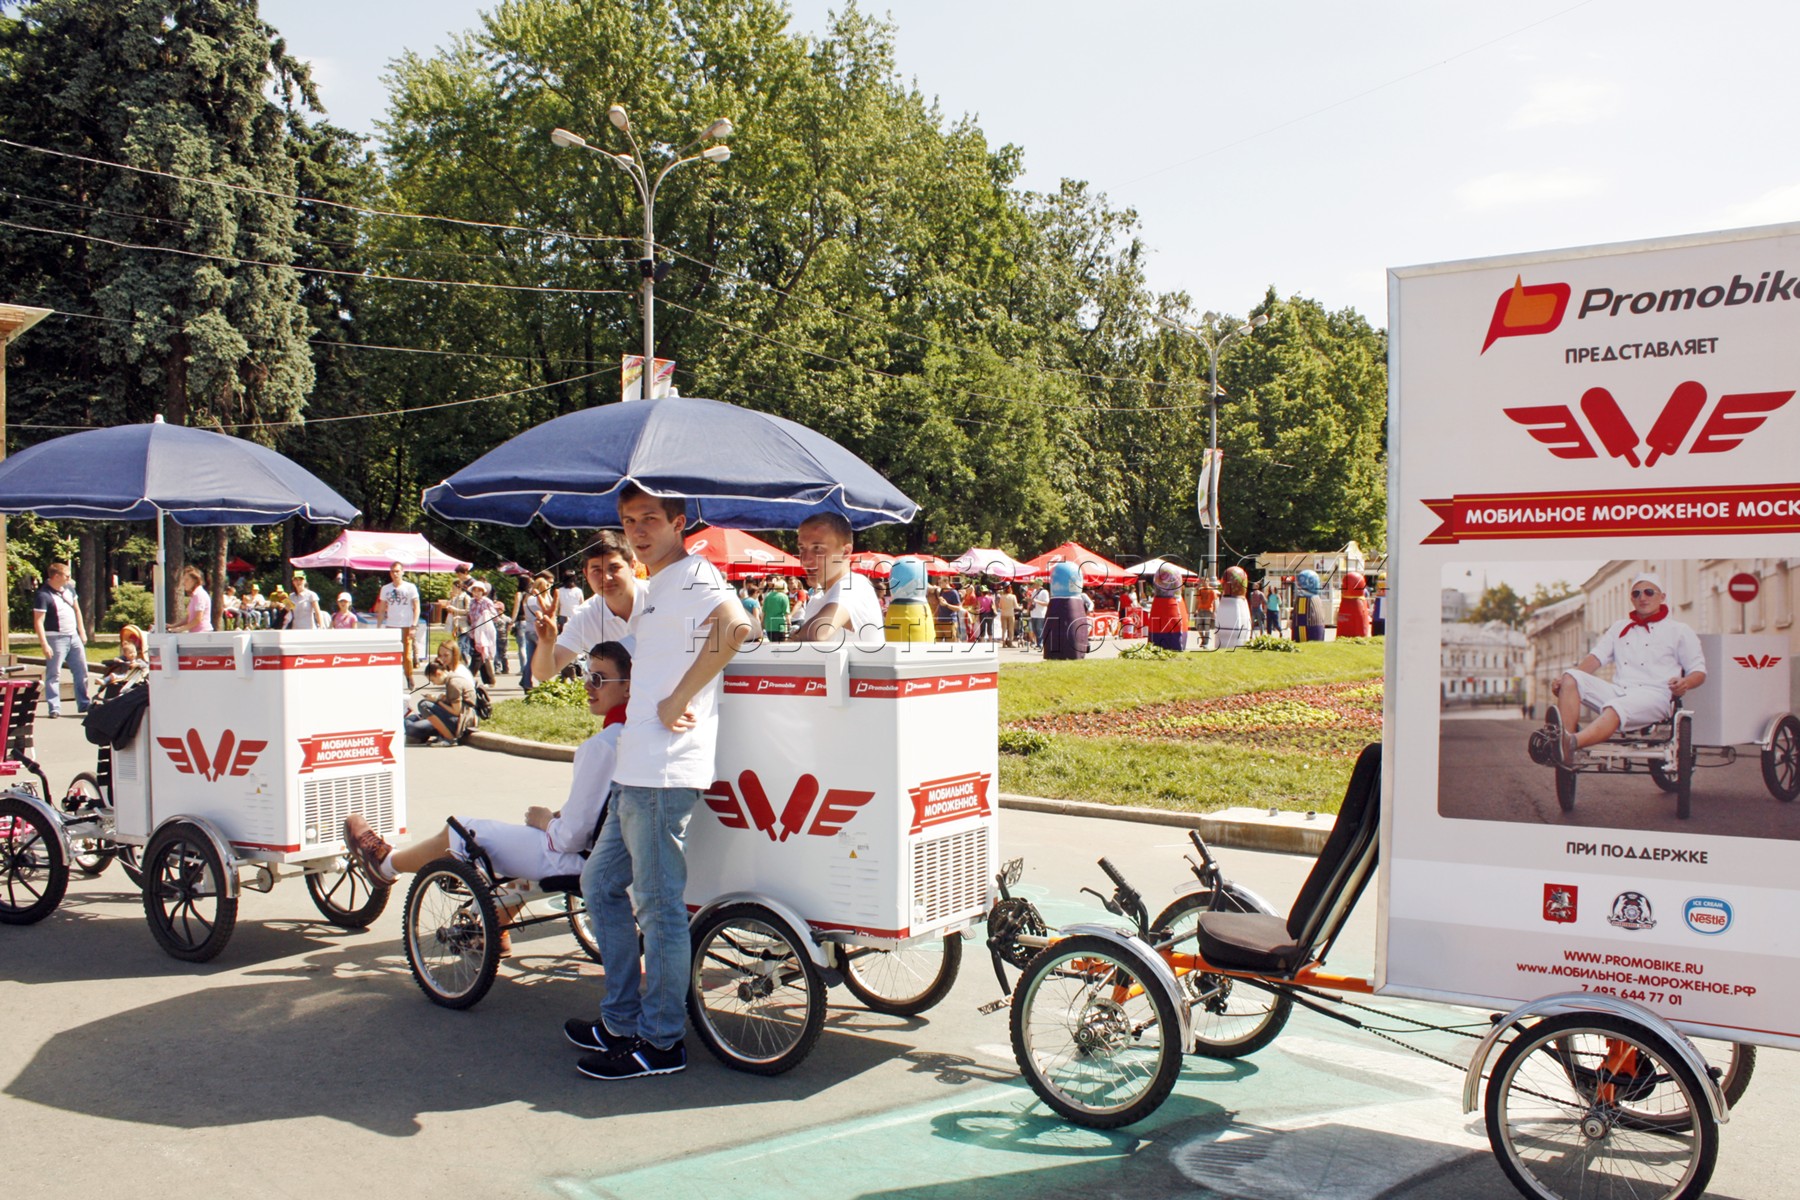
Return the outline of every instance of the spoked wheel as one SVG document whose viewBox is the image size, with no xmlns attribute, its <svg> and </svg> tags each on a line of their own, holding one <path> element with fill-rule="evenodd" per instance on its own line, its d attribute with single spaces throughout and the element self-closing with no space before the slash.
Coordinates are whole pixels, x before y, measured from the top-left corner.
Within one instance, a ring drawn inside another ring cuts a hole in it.
<svg viewBox="0 0 1800 1200">
<path fill-rule="evenodd" d="M 391 884 L 371 877 L 359 856 L 353 851 L 349 851 L 326 870 L 305 875 L 307 889 L 315 905 L 328 922 L 345 929 L 364 929 L 384 911 L 390 897 Z"/>
<path fill-rule="evenodd" d="M 890 950 L 843 948 L 845 986 L 868 1010 L 896 1016 L 914 1017 L 932 1008 L 948 995 L 958 976 L 963 956 L 963 939 L 960 932 Z"/>
<path fill-rule="evenodd" d="M 1793 801 L 1800 796 L 1800 720 L 1790 714 L 1780 719 L 1773 733 L 1770 748 L 1761 752 L 1761 765 L 1765 784 L 1773 796 L 1784 803 Z"/>
<path fill-rule="evenodd" d="M 578 896 L 569 896 L 568 901 L 569 909 L 567 919 L 572 933 L 583 950 L 594 963 L 603 965 L 603 959 L 591 918 L 582 899 Z"/>
<path fill-rule="evenodd" d="M 1081 935 L 1061 940 L 1042 951 L 1021 976 L 1011 1005 L 1011 1033 L 1015 1059 L 1037 1096 L 1063 1117 L 1092 1128 L 1111 1128 L 1133 1123 L 1155 1111 L 1173 1088 L 1182 1060 L 1175 1001 L 1104 937 Z"/>
<path fill-rule="evenodd" d="M 1755 1068 L 1756 1050 L 1754 1046 L 1714 1040 L 1692 1039 L 1693 1043 L 1708 1063 L 1709 1073 L 1716 1072 L 1719 1085 L 1729 1107 L 1734 1108 L 1746 1092 Z M 1668 1113 L 1642 1109 L 1628 1103 L 1627 1107 L 1633 1116 L 1652 1126 L 1665 1127 L 1686 1121 L 1685 1113 L 1678 1113 L 1671 1117 Z"/>
<path fill-rule="evenodd" d="M 1488 1084 L 1485 1109 L 1489 1140 L 1503 1170 L 1524 1195 L 1549 1199 L 1616 1195 L 1688 1200 L 1702 1193 L 1717 1162 L 1718 1130 L 1696 1076 L 1663 1042 L 1629 1020 L 1598 1014 L 1578 1013 L 1544 1020 L 1514 1039 L 1499 1056 Z"/>
<path fill-rule="evenodd" d="M 226 867 L 212 841 L 196 826 L 181 820 L 154 834 L 145 851 L 143 902 L 151 931 L 166 953 L 188 962 L 208 962 L 222 952 L 234 931 L 238 898 L 226 894 Z"/>
<path fill-rule="evenodd" d="M 477 1003 L 491 987 L 498 968 L 500 926 L 492 894 L 473 867 L 452 857 L 433 862 L 417 874 L 406 898 L 404 942 L 406 956 L 416 982 L 430 1001 L 450 1009 L 467 1009 Z"/>
<path fill-rule="evenodd" d="M 1290 996 L 1271 992 L 1228 976 L 1192 971 L 1180 976 L 1190 1002 L 1190 1017 L 1195 1033 L 1194 1053 L 1221 1059 L 1239 1058 L 1265 1047 L 1280 1033 L 1293 1010 Z M 1154 927 L 1173 934 L 1175 953 L 1197 953 L 1196 934 L 1200 914 L 1213 910 L 1213 891 L 1205 890 L 1180 896 L 1155 918 Z M 1216 911 L 1237 912 L 1267 912 L 1255 899 L 1228 886 Z"/>
<path fill-rule="evenodd" d="M 92 773 L 82 773 L 74 777 L 60 803 L 61 810 L 72 817 L 104 812 L 108 807 L 96 776 Z M 86 876 L 97 876 L 103 873 L 112 862 L 117 852 L 114 844 L 95 838 L 71 838 L 71 864 Z"/>
<path fill-rule="evenodd" d="M 1691 814 L 1691 792 L 1697 757 L 1693 742 L 1692 720 L 1678 715 L 1675 725 L 1676 761 L 1676 786 L 1674 792 L 1676 798 L 1678 819 L 1689 819 Z"/>
<path fill-rule="evenodd" d="M 66 892 L 70 865 L 64 861 L 61 843 L 48 818 L 37 809 L 17 799 L 0 796 L 0 924 L 24 925 L 38 922 L 55 910 Z"/>
<path fill-rule="evenodd" d="M 688 1004 L 694 1028 L 708 1048 L 729 1066 L 754 1074 L 773 1075 L 789 1070 L 805 1058 L 821 1034 L 825 1007 L 825 983 L 797 935 L 783 919 L 760 904 L 727 904 L 708 914 L 694 929 L 692 967 Z"/>
</svg>

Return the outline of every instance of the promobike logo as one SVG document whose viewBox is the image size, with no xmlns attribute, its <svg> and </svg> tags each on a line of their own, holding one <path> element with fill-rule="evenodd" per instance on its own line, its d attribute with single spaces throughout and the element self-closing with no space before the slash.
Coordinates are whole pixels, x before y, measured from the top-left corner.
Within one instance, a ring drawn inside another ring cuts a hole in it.
<svg viewBox="0 0 1800 1200">
<path fill-rule="evenodd" d="M 1733 913 L 1731 905 L 1722 899 L 1707 897 L 1695 897 L 1687 900 L 1684 906 L 1684 918 L 1687 925 L 1694 932 L 1710 936 L 1724 933 L 1732 923 Z"/>
<path fill-rule="evenodd" d="M 1697 381 L 1684 381 L 1675 387 L 1643 441 L 1610 391 L 1601 387 L 1588 388 L 1579 400 L 1579 409 L 1608 455 L 1625 460 L 1632 468 L 1654 466 L 1661 457 L 1676 455 L 1709 402 L 1706 388 Z M 1688 454 L 1722 453 L 1734 449 L 1795 395 L 1792 390 L 1722 394 L 1687 449 Z M 1549 447 L 1553 456 L 1569 459 L 1595 458 L 1600 455 L 1571 407 L 1559 404 L 1506 408 L 1504 414 L 1528 430 L 1532 438 Z M 1640 444 L 1649 452 L 1640 462 Z"/>
<path fill-rule="evenodd" d="M 1548 884 L 1544 884 L 1543 908 L 1543 918 L 1547 921 L 1558 923 L 1575 923 L 1578 915 L 1578 887 L 1574 885 Z"/>
<path fill-rule="evenodd" d="M 269 743 L 265 740 L 240 740 L 232 730 L 224 730 L 215 750 L 209 755 L 198 731 L 191 727 L 184 738 L 159 737 L 155 740 L 165 751 L 180 774 L 197 774 L 212 783 L 225 776 L 245 776 Z"/>
<path fill-rule="evenodd" d="M 1633 316 L 1765 303 L 1800 299 L 1800 277 L 1788 276 L 1784 269 L 1762 271 L 1756 282 L 1750 282 L 1741 274 L 1734 274 L 1728 283 L 1714 283 L 1698 286 L 1679 286 L 1641 291 L 1619 291 L 1606 287 L 1589 288 L 1584 293 L 1576 318 Z"/>
<path fill-rule="evenodd" d="M 1733 661 L 1744 667 L 1757 670 L 1773 668 L 1784 660 L 1779 656 L 1768 656 L 1744 655 L 1742 656 L 1733 656 Z"/>
<path fill-rule="evenodd" d="M 1496 303 L 1486 338 L 1482 347 L 1482 355 L 1500 338 L 1550 333 L 1559 326 L 1570 301 L 1572 289 L 1566 282 L 1527 286 L 1522 283 L 1522 276 L 1516 276 L 1514 286 L 1500 295 Z"/>
<path fill-rule="evenodd" d="M 811 774 L 801 774 L 778 816 L 757 773 L 746 770 L 739 775 L 735 791 L 729 781 L 717 781 L 702 796 L 724 827 L 734 829 L 757 829 L 779 844 L 795 834 L 825 837 L 835 836 L 873 797 L 875 792 L 833 788 L 822 793 L 819 780 Z"/>
<path fill-rule="evenodd" d="M 914 806 L 914 818 L 909 832 L 916 834 L 930 827 L 972 817 L 984 817 L 990 815 L 989 793 L 992 780 L 987 773 L 974 772 L 925 782 L 908 790 Z"/>
</svg>

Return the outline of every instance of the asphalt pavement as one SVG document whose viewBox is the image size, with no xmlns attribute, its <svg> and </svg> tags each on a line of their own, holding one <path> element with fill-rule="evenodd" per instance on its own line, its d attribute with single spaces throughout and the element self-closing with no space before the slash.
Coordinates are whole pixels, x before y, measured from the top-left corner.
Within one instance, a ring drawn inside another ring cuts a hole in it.
<svg viewBox="0 0 1800 1200">
<path fill-rule="evenodd" d="M 668 1198 L 963 1197 L 1300 1197 L 1497 1200 L 1514 1194 L 1490 1156 L 1478 1115 L 1458 1112 L 1461 1071 L 1302 1011 L 1272 1046 L 1238 1063 L 1188 1059 L 1173 1097 L 1151 1118 L 1125 1131 L 1093 1132 L 1056 1119 L 1017 1077 L 1004 1014 L 976 1011 L 1000 993 L 979 942 L 971 942 L 958 985 L 944 1003 L 920 1020 L 871 1015 L 834 990 L 824 1037 L 796 1070 L 768 1079 L 727 1070 L 690 1037 L 692 1065 L 682 1076 L 608 1084 L 579 1076 L 560 1024 L 596 1007 L 600 976 L 559 923 L 522 931 L 490 994 L 468 1013 L 429 1005 L 414 986 L 399 943 L 401 894 L 365 933 L 325 925 L 298 879 L 244 895 L 236 934 L 220 959 L 197 968 L 166 957 L 150 938 L 138 897 L 116 867 L 97 879 L 76 878 L 61 909 L 35 927 L 0 927 L 0 1111 L 8 1195 L 36 1198 L 197 1194 L 220 1197 L 419 1196 Z M 1027 858 L 1025 886 L 1053 922 L 1109 919 L 1076 890 L 1105 886 L 1093 860 L 1105 852 L 1158 906 L 1187 878 L 1179 829 L 1009 810 L 1002 818 L 1003 853 Z M 407 750 L 409 826 L 416 837 L 454 813 L 516 819 L 528 804 L 560 802 L 569 767 L 464 748 Z M 1728 1126 L 1711 1196 L 1769 1198 L 1788 1139 L 1784 1102 L 1800 1093 L 1793 1056 L 1766 1051 L 1747 1100 Z M 1284 907 L 1310 864 L 1294 856 L 1226 850 L 1227 873 Z M 74 720 L 40 724 L 40 755 L 58 785 L 93 762 Z M 1372 889 L 1332 959 L 1341 971 L 1371 970 L 1375 932 Z M 1404 1002 L 1376 1001 L 1385 1012 L 1479 1026 L 1484 1014 Z M 1437 1032 L 1411 1040 L 1453 1062 L 1467 1056 L 1467 1039 Z"/>
</svg>

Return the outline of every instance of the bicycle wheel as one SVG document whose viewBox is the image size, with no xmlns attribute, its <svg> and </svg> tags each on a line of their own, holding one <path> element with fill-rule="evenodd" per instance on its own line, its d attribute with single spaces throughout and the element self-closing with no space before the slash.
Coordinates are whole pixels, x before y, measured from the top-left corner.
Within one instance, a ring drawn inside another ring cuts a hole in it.
<svg viewBox="0 0 1800 1200">
<path fill-rule="evenodd" d="M 71 816 L 76 816 L 104 811 L 107 806 L 97 778 L 93 773 L 81 773 L 74 777 L 59 804 L 62 812 Z M 71 838 L 71 864 L 86 876 L 97 876 L 103 873 L 111 863 L 117 852 L 113 844 L 97 838 Z"/>
<path fill-rule="evenodd" d="M 190 962 L 208 962 L 224 950 L 235 927 L 239 899 L 226 893 L 226 867 L 212 841 L 198 827 L 181 820 L 157 832 L 148 844 L 144 858 L 145 881 L 142 898 L 151 931 L 164 950 L 173 957 Z"/>
<path fill-rule="evenodd" d="M 1692 1039 L 1693 1045 L 1703 1054 L 1710 1072 L 1716 1072 L 1719 1085 L 1729 1108 L 1734 1108 L 1747 1090 L 1755 1068 L 1756 1048 L 1750 1045 L 1703 1039 Z M 1644 1109 L 1628 1103 L 1625 1107 L 1636 1117 L 1650 1125 L 1665 1127 L 1685 1121 L 1685 1113 L 1679 1113 L 1672 1117 L 1666 1112 Z"/>
<path fill-rule="evenodd" d="M 63 859 L 62 846 L 48 819 L 37 809 L 17 799 L 0 796 L 0 923 L 15 925 L 33 924 L 45 918 L 57 907 L 66 892 L 70 867 Z"/>
<path fill-rule="evenodd" d="M 780 1074 L 797 1065 L 810 1051 L 822 1031 L 826 985 L 793 929 L 771 910 L 754 903 L 728 904 L 708 914 L 692 933 L 693 956 L 688 1001 L 693 1026 L 706 1046 L 729 1067 L 760 1075 Z"/>
<path fill-rule="evenodd" d="M 956 981 L 963 956 L 963 937 L 958 933 L 889 950 L 844 948 L 844 986 L 870 1011 L 910 1018 L 929 1010 L 947 996 Z"/>
<path fill-rule="evenodd" d="M 1691 815 L 1691 793 L 1697 758 L 1693 742 L 1692 721 L 1677 718 L 1675 725 L 1676 752 L 1677 756 L 1675 790 L 1678 819 L 1689 819 Z"/>
<path fill-rule="evenodd" d="M 133 885 L 142 888 L 144 881 L 144 873 L 141 850 L 136 844 L 120 843 L 115 848 L 115 858 Z"/>
<path fill-rule="evenodd" d="M 1488 1081 L 1485 1112 L 1489 1140 L 1504 1172 L 1523 1194 L 1548 1200 L 1609 1195 L 1685 1200 L 1700 1195 L 1711 1176 L 1718 1151 L 1718 1130 L 1696 1076 L 1663 1042 L 1629 1020 L 1600 1014 L 1576 1013 L 1544 1020 L 1514 1039 L 1501 1054 Z"/>
<path fill-rule="evenodd" d="M 1770 749 L 1762 751 L 1760 756 L 1763 778 L 1768 789 L 1775 798 L 1783 802 L 1791 802 L 1800 796 L 1800 721 L 1790 714 L 1780 718 L 1772 737 Z"/>
<path fill-rule="evenodd" d="M 1577 772 L 1557 767 L 1555 771 L 1557 800 L 1561 809 L 1564 813 L 1574 812 L 1578 778 Z"/>
<path fill-rule="evenodd" d="M 385 910 L 391 894 L 391 884 L 371 878 L 357 853 L 349 850 L 338 863 L 323 871 L 308 873 L 305 877 L 307 889 L 315 905 L 328 922 L 345 929 L 364 929 Z"/>
<path fill-rule="evenodd" d="M 499 921 L 491 892 L 472 866 L 453 858 L 443 858 L 428 865 L 415 876 L 406 898 L 403 940 L 406 957 L 416 983 L 431 1002 L 450 1009 L 467 1009 L 477 1003 L 491 987 L 499 965 Z"/>
<path fill-rule="evenodd" d="M 1020 978 L 1011 1005 L 1011 1035 L 1016 1061 L 1031 1087 L 1044 1102 L 1067 1119 L 1092 1128 L 1113 1128 L 1135 1122 L 1155 1111 L 1172 1090 L 1180 1067 L 1181 1049 L 1171 1038 L 1180 1026 L 1174 1000 L 1107 938 L 1080 934 L 1057 942 L 1040 953 Z"/>
<path fill-rule="evenodd" d="M 600 948 L 591 918 L 581 897 L 572 895 L 568 900 L 569 907 L 567 918 L 571 931 L 582 949 L 594 963 L 604 965 Z"/>
<path fill-rule="evenodd" d="M 1195 971 L 1182 974 L 1181 980 L 1190 1008 L 1195 1037 L 1194 1053 L 1221 1059 L 1241 1058 L 1266 1046 L 1279 1034 L 1292 1013 L 1292 998 L 1222 975 Z M 1207 890 L 1181 895 L 1155 918 L 1154 928 L 1171 932 L 1174 938 L 1172 948 L 1179 953 L 1195 953 L 1199 914 L 1213 910 L 1213 891 Z M 1227 887 L 1217 911 L 1266 912 L 1266 908 L 1238 890 Z"/>
</svg>

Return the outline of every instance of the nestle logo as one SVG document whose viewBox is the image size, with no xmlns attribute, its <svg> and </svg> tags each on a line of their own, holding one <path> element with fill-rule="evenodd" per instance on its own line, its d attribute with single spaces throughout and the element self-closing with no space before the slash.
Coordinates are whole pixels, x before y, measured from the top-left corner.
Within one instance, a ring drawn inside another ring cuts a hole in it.
<svg viewBox="0 0 1800 1200">
<path fill-rule="evenodd" d="M 735 791 L 730 781 L 717 781 L 702 795 L 707 805 L 716 814 L 722 826 L 733 829 L 757 828 L 777 844 L 802 831 L 807 836 L 835 836 L 876 793 L 834 788 L 821 793 L 821 784 L 814 775 L 801 774 L 778 815 L 758 776 L 752 770 L 740 773 Z"/>
<path fill-rule="evenodd" d="M 1706 935 L 1716 935 L 1725 932 L 1732 923 L 1733 913 L 1731 905 L 1722 899 L 1706 897 L 1695 897 L 1687 900 L 1684 906 L 1684 919 L 1689 928 L 1698 933 Z"/>
</svg>

